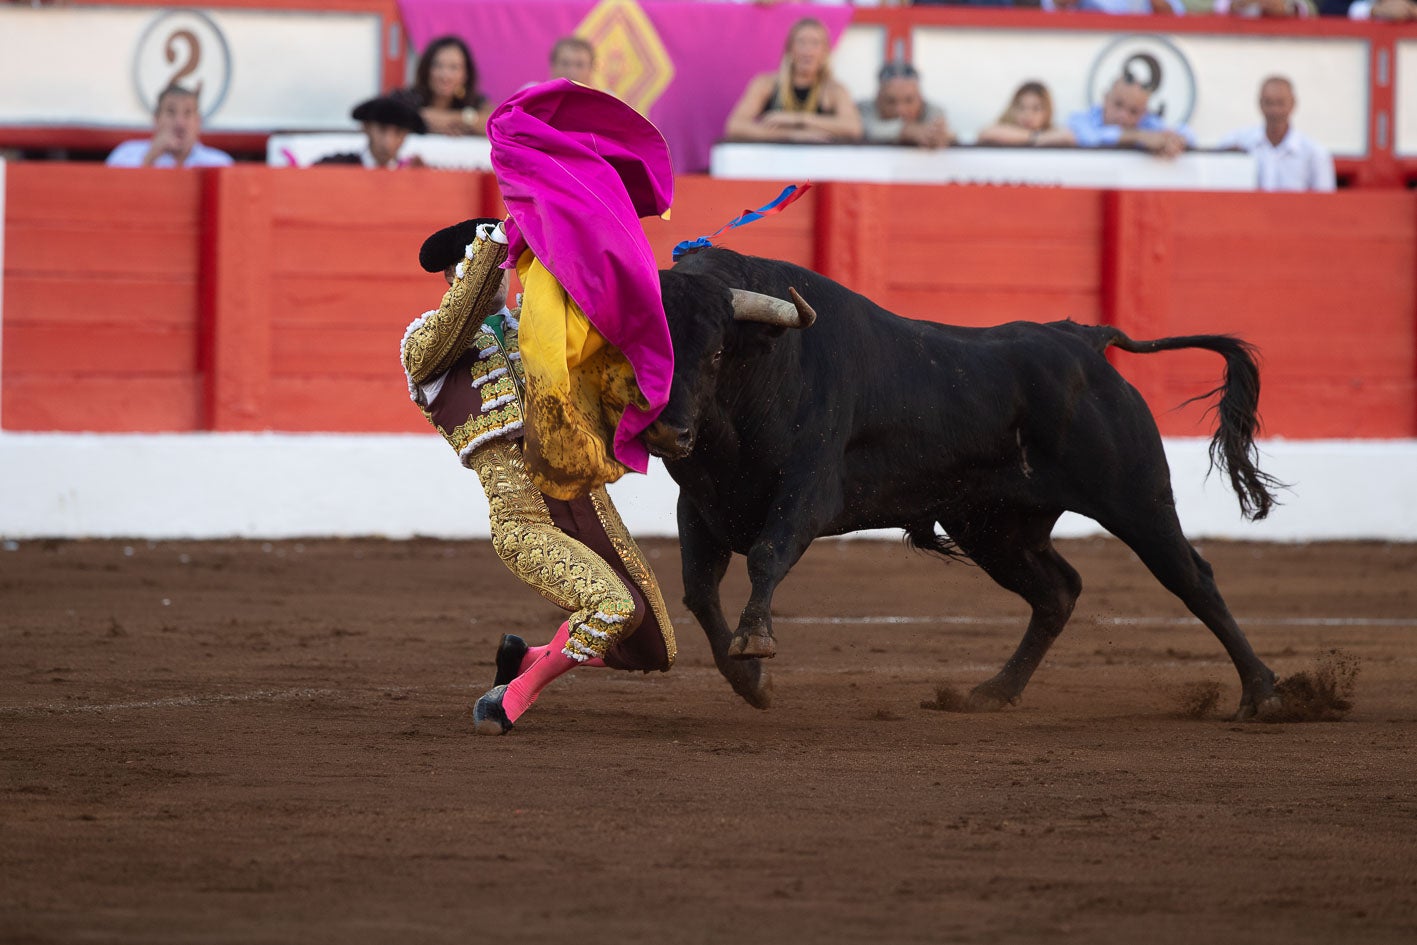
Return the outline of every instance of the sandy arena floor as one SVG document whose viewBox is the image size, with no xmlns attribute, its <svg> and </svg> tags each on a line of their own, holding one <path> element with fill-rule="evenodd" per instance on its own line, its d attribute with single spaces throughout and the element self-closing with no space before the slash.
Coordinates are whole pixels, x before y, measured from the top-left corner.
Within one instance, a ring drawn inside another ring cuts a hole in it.
<svg viewBox="0 0 1417 945">
<path fill-rule="evenodd" d="M 889 542 L 821 542 L 778 593 L 774 708 L 764 713 L 743 705 L 714 670 L 702 634 L 682 606 L 676 543 L 647 542 L 680 632 L 681 661 L 667 676 L 581 670 L 555 685 L 507 738 L 471 736 L 469 705 L 489 684 L 494 643 L 506 630 L 544 641 L 560 616 L 507 575 L 486 543 L 349 541 L 259 543 L 21 542 L 0 556 L 0 942 L 228 943 L 743 942 L 1413 943 L 1417 933 L 1417 545 L 1205 543 L 1202 548 L 1254 646 L 1280 675 L 1333 665 L 1333 647 L 1359 664 L 1352 712 L 1341 722 L 1232 724 L 1239 684 L 1218 643 L 1115 541 L 1061 542 L 1086 584 L 1077 613 L 1018 707 L 982 717 L 923 709 L 942 685 L 965 689 L 990 675 L 1019 642 L 1026 608 L 971 566 L 942 563 Z M 746 592 L 739 559 L 727 590 L 735 607 Z M 1219 685 L 1220 706 L 1207 712 L 1201 695 Z"/>
</svg>

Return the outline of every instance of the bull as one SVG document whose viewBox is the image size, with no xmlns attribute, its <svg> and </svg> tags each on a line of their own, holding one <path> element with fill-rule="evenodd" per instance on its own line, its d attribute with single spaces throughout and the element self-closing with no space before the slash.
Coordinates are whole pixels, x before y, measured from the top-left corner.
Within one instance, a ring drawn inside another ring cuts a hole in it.
<svg viewBox="0 0 1417 945">
<path fill-rule="evenodd" d="M 1161 438 L 1147 403 L 1104 357 L 1108 348 L 1142 354 L 1197 347 L 1224 358 L 1225 380 L 1202 398 L 1219 395 L 1210 459 L 1227 474 L 1246 518 L 1261 519 L 1270 511 L 1278 483 L 1255 465 L 1259 375 L 1251 346 L 1229 335 L 1201 335 L 1135 342 L 1116 328 L 1063 321 L 966 328 L 901 318 L 822 275 L 789 263 L 713 248 L 690 253 L 660 277 L 676 362 L 668 404 L 644 437 L 680 488 L 677 510 L 686 605 L 706 632 L 719 671 L 750 705 L 767 708 L 772 684 L 762 662 L 775 654 L 771 609 L 774 591 L 815 538 L 866 529 L 901 528 L 911 546 L 943 556 L 968 558 L 1032 608 L 1021 643 L 996 675 L 971 689 L 965 708 L 986 712 L 1019 702 L 1026 684 L 1069 619 L 1081 590 L 1080 577 L 1052 544 L 1052 528 L 1065 510 L 1091 518 L 1130 547 L 1155 577 L 1220 639 L 1243 685 L 1237 718 L 1250 718 L 1275 697 L 1275 675 L 1256 655 L 1218 591 L 1211 568 L 1185 537 L 1177 515 Z M 733 630 L 726 620 L 719 587 L 734 553 L 745 555 L 752 591 Z"/>
</svg>

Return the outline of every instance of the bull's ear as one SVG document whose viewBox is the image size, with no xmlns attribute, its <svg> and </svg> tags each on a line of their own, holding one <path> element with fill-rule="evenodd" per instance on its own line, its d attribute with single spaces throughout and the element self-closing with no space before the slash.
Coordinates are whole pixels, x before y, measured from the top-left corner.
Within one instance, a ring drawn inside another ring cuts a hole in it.
<svg viewBox="0 0 1417 945">
<path fill-rule="evenodd" d="M 735 288 L 731 290 L 735 321 L 752 321 L 783 328 L 805 329 L 813 324 L 816 318 L 816 313 L 794 288 L 789 288 L 791 302 L 763 294 Z"/>
</svg>

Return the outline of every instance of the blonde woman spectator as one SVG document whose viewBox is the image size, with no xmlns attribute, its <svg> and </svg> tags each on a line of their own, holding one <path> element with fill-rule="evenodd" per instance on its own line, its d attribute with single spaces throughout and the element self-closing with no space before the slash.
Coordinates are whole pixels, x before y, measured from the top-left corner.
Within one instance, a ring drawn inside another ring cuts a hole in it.
<svg viewBox="0 0 1417 945">
<path fill-rule="evenodd" d="M 733 141 L 823 143 L 860 141 L 863 132 L 861 116 L 847 89 L 830 74 L 830 35 L 824 24 L 816 18 L 808 17 L 797 21 L 789 31 L 779 71 L 760 74 L 751 79 L 725 123 L 724 138 Z"/>
<path fill-rule="evenodd" d="M 1029 146 L 1071 146 L 1076 144 L 1076 138 L 1067 128 L 1054 127 L 1051 94 L 1042 82 L 1031 80 L 1020 85 L 1013 95 L 1011 101 L 996 123 L 980 131 L 975 142 L 980 145 Z"/>
</svg>

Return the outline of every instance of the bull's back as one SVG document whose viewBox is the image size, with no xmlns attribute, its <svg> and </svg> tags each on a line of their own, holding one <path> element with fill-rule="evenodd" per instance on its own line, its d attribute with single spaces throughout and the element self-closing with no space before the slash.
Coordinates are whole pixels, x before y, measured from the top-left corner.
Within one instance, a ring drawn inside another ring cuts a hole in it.
<svg viewBox="0 0 1417 945">
<path fill-rule="evenodd" d="M 1076 448 L 1107 449 L 1108 442 L 1083 443 L 1089 437 L 1120 441 L 1145 435 L 1145 424 L 1130 430 L 1126 418 L 1136 414 L 1140 399 L 1102 355 L 1114 330 L 1068 322 L 1016 322 L 979 329 L 903 318 L 819 274 L 794 265 L 733 255 L 714 263 L 728 268 L 732 285 L 784 299 L 794 287 L 819 313 L 812 328 L 784 334 L 756 380 L 777 384 L 785 407 L 794 413 L 791 443 L 772 443 L 772 468 L 818 469 L 840 477 L 844 509 L 826 533 L 908 525 L 920 518 L 922 505 L 943 505 L 976 487 L 1020 495 L 1035 487 L 1022 470 L 1043 467 L 1062 480 L 1087 475 Z M 1111 414 L 1122 414 L 1124 423 L 1094 422 Z"/>
</svg>

